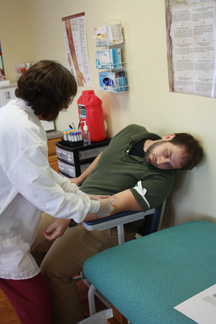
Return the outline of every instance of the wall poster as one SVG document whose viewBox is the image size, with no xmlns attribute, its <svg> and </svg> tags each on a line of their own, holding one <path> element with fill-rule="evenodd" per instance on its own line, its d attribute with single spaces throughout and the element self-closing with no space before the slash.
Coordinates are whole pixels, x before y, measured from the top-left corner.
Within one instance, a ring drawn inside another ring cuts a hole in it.
<svg viewBox="0 0 216 324">
<path fill-rule="evenodd" d="M 63 28 L 64 33 L 65 47 L 67 67 L 75 77 L 77 81 L 78 86 L 91 86 L 91 80 L 89 64 L 87 45 L 86 35 L 85 12 L 81 13 L 62 18 Z"/>
<path fill-rule="evenodd" d="M 171 92 L 176 92 L 180 93 L 202 95 L 200 96 L 216 97 L 216 0 L 165 0 L 166 14 L 167 46 L 168 71 L 169 81 L 169 88 Z"/>
<path fill-rule="evenodd" d="M 0 43 L 0 81 L 2 81 L 6 79 L 5 74 L 3 60 L 1 45 L 1 41 Z"/>
</svg>

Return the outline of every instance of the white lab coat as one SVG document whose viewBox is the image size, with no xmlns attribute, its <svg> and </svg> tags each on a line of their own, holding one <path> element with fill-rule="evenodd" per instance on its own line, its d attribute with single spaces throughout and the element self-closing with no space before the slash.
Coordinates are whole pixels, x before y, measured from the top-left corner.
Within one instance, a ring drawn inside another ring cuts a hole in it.
<svg viewBox="0 0 216 324">
<path fill-rule="evenodd" d="M 77 223 L 82 222 L 88 212 L 97 212 L 99 208 L 99 202 L 90 200 L 88 196 L 79 190 L 75 184 L 71 184 L 69 179 L 63 178 L 50 167 L 48 161 L 48 155 L 47 138 L 39 119 L 34 113 L 32 109 L 21 99 L 14 99 L 0 109 L 0 277 L 8 279 L 25 279 L 33 277 L 39 273 L 39 269 L 29 251 L 37 230 L 41 215 L 41 210 L 59 218 L 73 218 Z"/>
</svg>

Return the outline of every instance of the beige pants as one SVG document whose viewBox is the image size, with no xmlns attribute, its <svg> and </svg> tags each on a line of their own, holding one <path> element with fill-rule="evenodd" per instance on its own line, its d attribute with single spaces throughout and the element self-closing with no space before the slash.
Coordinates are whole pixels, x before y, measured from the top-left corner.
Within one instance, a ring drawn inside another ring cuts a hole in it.
<svg viewBox="0 0 216 324">
<path fill-rule="evenodd" d="M 65 231 L 64 235 L 53 242 L 46 240 L 41 232 L 44 229 L 54 221 L 54 218 L 43 212 L 38 232 L 32 247 L 32 254 L 36 260 L 46 278 L 47 278 L 51 293 L 51 298 L 55 324 L 74 324 L 83 319 L 83 315 L 81 309 L 80 301 L 76 284 L 72 276 L 79 274 L 86 259 L 95 254 L 112 246 L 117 245 L 117 233 L 116 229 L 112 229 L 101 231 L 88 231 L 81 225 L 69 228 Z M 126 238 L 128 240 L 133 238 L 134 234 L 131 235 Z"/>
</svg>

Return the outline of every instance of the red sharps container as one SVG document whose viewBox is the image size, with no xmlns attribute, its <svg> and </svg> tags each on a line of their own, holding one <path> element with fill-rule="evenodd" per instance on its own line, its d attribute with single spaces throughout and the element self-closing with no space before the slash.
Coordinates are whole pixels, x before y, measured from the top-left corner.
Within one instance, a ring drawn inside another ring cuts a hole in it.
<svg viewBox="0 0 216 324">
<path fill-rule="evenodd" d="M 91 142 L 95 142 L 104 140 L 106 137 L 104 119 L 103 114 L 102 103 L 101 99 L 96 96 L 93 90 L 85 90 L 87 91 L 82 91 L 82 94 L 77 101 L 78 107 L 79 118 L 82 131 L 86 121 L 87 128 L 90 133 Z"/>
</svg>

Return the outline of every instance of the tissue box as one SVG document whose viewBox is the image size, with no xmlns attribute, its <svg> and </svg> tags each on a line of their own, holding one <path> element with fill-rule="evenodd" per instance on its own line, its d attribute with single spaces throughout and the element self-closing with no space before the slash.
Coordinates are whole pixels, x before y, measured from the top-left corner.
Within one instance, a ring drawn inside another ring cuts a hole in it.
<svg viewBox="0 0 216 324">
<path fill-rule="evenodd" d="M 113 24 L 111 25 L 101 26 L 94 28 L 94 37 L 96 40 L 96 46 L 107 45 L 120 44 L 124 42 L 122 31 L 121 24 Z"/>
<path fill-rule="evenodd" d="M 121 49 L 119 48 L 114 48 L 112 49 L 97 50 L 96 53 L 96 66 L 98 69 L 113 68 L 121 68 L 122 66 L 121 53 Z"/>
<path fill-rule="evenodd" d="M 119 72 L 99 72 L 99 78 L 100 90 L 105 91 L 119 92 L 128 90 L 127 89 L 126 83 L 125 72 L 123 71 Z"/>
</svg>

